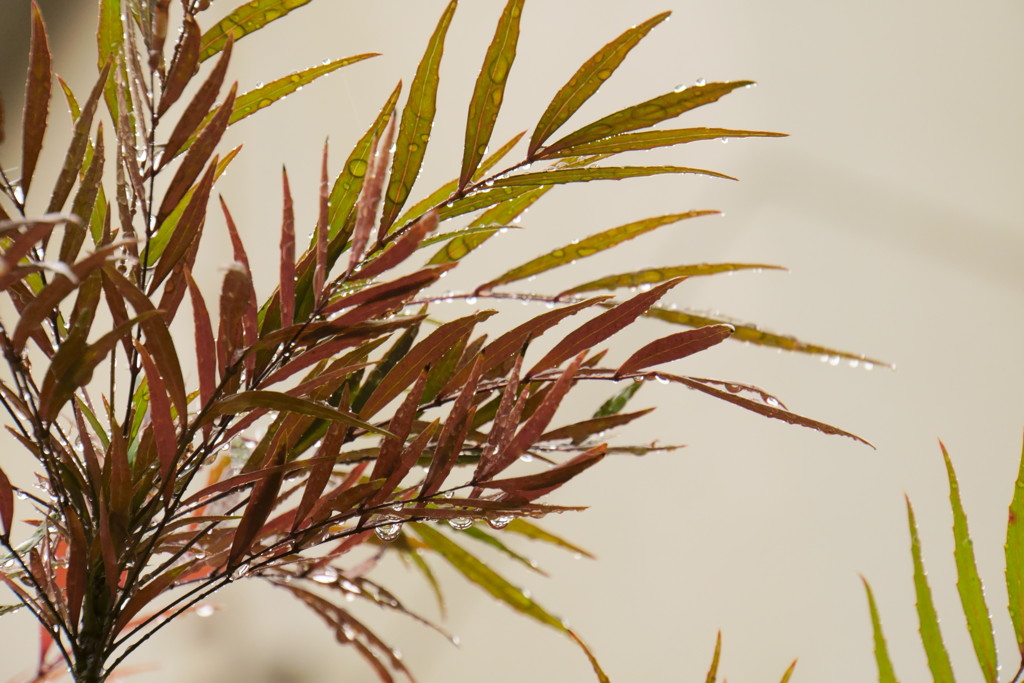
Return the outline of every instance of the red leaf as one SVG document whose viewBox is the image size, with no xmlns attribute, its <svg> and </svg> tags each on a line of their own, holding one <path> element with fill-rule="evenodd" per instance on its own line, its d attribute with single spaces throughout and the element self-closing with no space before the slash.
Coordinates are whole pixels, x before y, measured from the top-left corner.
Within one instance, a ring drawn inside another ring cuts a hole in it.
<svg viewBox="0 0 1024 683">
<path fill-rule="evenodd" d="M 80 171 L 89 139 L 89 134 L 94 115 L 108 77 L 110 66 L 108 62 L 103 68 L 98 79 L 85 103 L 82 107 L 80 115 L 75 124 L 71 142 L 63 166 L 52 194 L 46 213 L 50 214 L 61 210 Z M 87 219 L 88 215 L 81 218 Z"/>
<path fill-rule="evenodd" d="M 157 171 L 167 165 L 178 153 L 184 144 L 195 132 L 204 119 L 214 103 L 223 83 L 231 53 L 233 41 L 229 40 L 219 60 L 176 124 L 164 148 Z"/>
<path fill-rule="evenodd" d="M 481 487 L 498 489 L 506 492 L 503 500 L 520 503 L 530 502 L 559 487 L 583 471 L 599 462 L 605 456 L 606 444 L 601 444 L 564 463 L 538 473 L 508 479 L 484 481 L 479 483 Z"/>
<path fill-rule="evenodd" d="M 179 39 L 173 60 L 168 71 L 157 112 L 158 116 L 162 116 L 173 103 L 178 100 L 184 89 L 194 76 L 198 67 L 198 63 L 200 40 L 200 28 L 192 15 L 185 14 L 182 21 L 182 33 Z"/>
<path fill-rule="evenodd" d="M 31 40 L 23 125 L 21 190 L 24 198 L 28 192 L 41 149 L 46 128 L 52 81 L 51 58 L 45 26 L 38 6 L 33 0 L 31 14 Z"/>
<path fill-rule="evenodd" d="M 431 210 L 410 226 L 404 233 L 401 238 L 354 275 L 359 279 L 368 279 L 388 271 L 404 261 L 416 250 L 423 239 L 437 228 L 438 219 L 436 210 Z"/>
<path fill-rule="evenodd" d="M 478 382 L 483 372 L 483 356 L 478 356 L 470 369 L 469 375 L 463 384 L 462 390 L 453 405 L 438 438 L 433 457 L 419 496 L 424 498 L 432 496 L 438 492 L 457 460 L 473 417 L 472 405 L 475 397 Z"/>
<path fill-rule="evenodd" d="M 312 467 L 307 479 L 301 500 L 295 511 L 293 530 L 297 530 L 304 525 L 310 512 L 330 481 L 336 459 L 347 434 L 347 428 L 337 423 L 330 423 L 326 433 L 317 452 L 316 458 L 323 461 Z"/>
<path fill-rule="evenodd" d="M 369 287 L 349 295 L 339 298 L 324 308 L 323 313 L 329 315 L 341 310 L 357 306 L 362 304 L 383 301 L 407 300 L 440 278 L 442 274 L 453 268 L 457 264 L 445 264 L 440 266 L 430 267 L 385 283 Z M 355 324 L 349 320 L 345 324 Z M 369 319 L 365 317 L 360 320 Z"/>
<path fill-rule="evenodd" d="M 682 282 L 686 278 L 675 278 L 659 285 L 624 302 L 588 321 L 569 334 L 553 348 L 526 374 L 529 378 L 542 371 L 557 365 L 566 359 L 594 346 L 630 324 L 656 302 L 670 289 Z"/>
<path fill-rule="evenodd" d="M 204 298 L 193 278 L 190 271 L 186 269 L 184 275 L 189 290 L 193 312 L 200 404 L 205 407 L 213 396 L 217 382 L 216 367 L 215 342 L 208 311 Z"/>
<path fill-rule="evenodd" d="M 69 550 L 66 583 L 66 597 L 69 614 L 69 620 L 71 624 L 77 624 L 80 614 L 86 588 L 89 550 L 83 525 L 73 508 L 67 507 L 64 512 L 67 522 Z"/>
<path fill-rule="evenodd" d="M 528 394 L 524 392 L 522 396 L 518 396 L 518 390 L 524 356 L 520 354 L 516 358 L 514 365 L 508 376 L 494 417 L 492 426 L 476 469 L 473 476 L 474 481 L 480 479 L 491 466 L 495 455 L 504 451 L 511 440 L 519 423 Z"/>
<path fill-rule="evenodd" d="M 282 180 L 284 197 L 282 227 L 280 245 L 280 296 L 281 324 L 282 328 L 291 326 L 294 321 L 296 269 L 295 264 L 295 221 L 293 203 L 286 170 L 282 169 Z"/>
<path fill-rule="evenodd" d="M 250 346 L 256 343 L 258 336 L 258 314 L 253 275 L 245 249 L 240 237 L 235 223 L 222 197 L 220 201 L 233 247 L 233 255 L 236 262 L 241 263 L 244 268 L 247 279 L 246 304 L 243 310 L 241 324 L 244 346 Z M 256 357 L 251 354 L 246 357 L 246 366 L 250 379 L 253 379 Z"/>
<path fill-rule="evenodd" d="M 243 264 L 235 261 L 226 268 L 220 296 L 218 336 L 217 343 L 218 364 L 222 381 L 226 380 L 231 372 L 237 372 L 235 365 L 238 359 L 238 354 L 244 345 L 244 326 L 243 319 L 250 303 L 251 282 Z"/>
<path fill-rule="evenodd" d="M 488 318 L 497 311 L 484 310 L 442 325 L 411 349 L 391 370 L 382 380 L 361 410 L 360 415 L 365 419 L 373 415 L 401 393 L 406 387 L 410 386 L 423 368 L 432 363 L 449 348 L 463 338 L 468 336 L 477 323 Z"/>
<path fill-rule="evenodd" d="M 154 361 L 144 345 L 136 340 L 135 347 L 142 361 L 149 390 L 149 411 L 154 430 L 155 443 L 160 464 L 160 471 L 164 484 L 164 496 L 171 496 L 174 479 L 174 468 L 177 458 L 177 436 L 171 414 L 171 409 L 166 388 Z"/>
<path fill-rule="evenodd" d="M 588 437 L 613 428 L 627 424 L 653 411 L 654 407 L 630 413 L 618 413 L 581 421 L 544 433 L 538 441 L 553 441 L 563 439 L 571 439 L 574 444 L 580 443 Z"/>
<path fill-rule="evenodd" d="M 392 142 L 395 130 L 395 118 L 392 117 L 382 139 L 375 141 L 371 152 L 369 170 L 356 203 L 356 220 L 352 236 L 348 271 L 351 272 L 360 263 L 370 236 L 383 191 Z"/>
<path fill-rule="evenodd" d="M 0 468 L 0 522 L 2 522 L 4 531 L 2 537 L 5 542 L 9 541 L 11 531 L 13 524 L 13 515 L 14 497 L 12 485 L 4 472 Z"/>
<path fill-rule="evenodd" d="M 154 293 L 163 280 L 183 261 L 200 237 L 205 220 L 210 192 L 216 177 L 217 157 L 215 157 L 196 186 L 191 199 L 184 210 L 159 259 L 151 274 L 149 293 Z"/>
<path fill-rule="evenodd" d="M 328 217 L 329 209 L 328 203 L 329 195 L 328 160 L 328 144 L 325 140 L 322 157 L 320 189 L 319 190 L 319 214 L 315 236 L 315 251 L 316 261 L 314 273 L 314 301 L 316 308 L 323 302 L 327 295 L 323 288 L 326 282 L 328 269 L 327 260 L 329 221 Z"/>
<path fill-rule="evenodd" d="M 707 326 L 672 334 L 645 345 L 626 360 L 615 373 L 616 379 L 623 374 L 640 371 L 646 368 L 682 358 L 706 349 L 723 341 L 731 335 L 736 329 L 730 325 L 724 324 Z"/>
</svg>

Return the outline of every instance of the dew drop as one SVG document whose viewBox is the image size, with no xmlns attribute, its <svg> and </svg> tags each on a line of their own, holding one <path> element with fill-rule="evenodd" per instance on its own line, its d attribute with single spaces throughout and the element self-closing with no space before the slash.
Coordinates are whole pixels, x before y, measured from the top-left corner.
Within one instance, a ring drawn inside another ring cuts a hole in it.
<svg viewBox="0 0 1024 683">
<path fill-rule="evenodd" d="M 446 499 L 450 499 L 454 497 L 454 491 L 445 491 L 445 492 L 441 494 L 441 497 Z"/>
<path fill-rule="evenodd" d="M 874 364 L 870 362 L 864 362 L 862 367 L 866 370 L 870 371 L 874 368 Z"/>
<path fill-rule="evenodd" d="M 361 594 L 362 592 L 361 588 L 357 585 L 351 581 L 343 578 L 340 583 L 340 587 L 345 591 L 351 594 Z"/>
<path fill-rule="evenodd" d="M 856 368 L 860 365 L 860 361 L 857 359 L 853 359 L 849 360 L 849 366 L 852 368 Z"/>
<path fill-rule="evenodd" d="M 533 455 L 529 453 L 525 453 L 519 457 L 519 460 L 523 462 L 532 462 L 534 459 Z"/>
<path fill-rule="evenodd" d="M 472 296 L 465 298 L 465 302 L 469 305 L 475 305 L 477 302 L 477 297 L 473 296 Z"/>
<path fill-rule="evenodd" d="M 657 382 L 661 384 L 665 384 L 666 385 L 670 383 L 670 380 L 660 375 L 657 375 L 656 378 Z"/>
<path fill-rule="evenodd" d="M 233 580 L 237 580 L 243 578 L 248 574 L 250 567 L 249 563 L 244 563 L 233 570 L 230 577 Z"/>
<path fill-rule="evenodd" d="M 778 400 L 775 397 L 769 396 L 764 400 L 769 406 L 778 407 L 780 404 Z"/>
<path fill-rule="evenodd" d="M 454 529 L 462 531 L 467 529 L 474 525 L 472 518 L 460 517 L 448 519 L 448 524 Z"/>
<path fill-rule="evenodd" d="M 828 360 L 829 365 L 834 366 L 838 366 L 841 360 L 839 356 L 835 355 L 836 356 L 831 356 Z"/>
<path fill-rule="evenodd" d="M 214 606 L 210 604 L 202 604 L 196 607 L 195 612 L 197 616 L 204 618 L 212 616 L 216 610 Z"/>
<path fill-rule="evenodd" d="M 375 527 L 375 532 L 379 539 L 386 542 L 392 541 L 397 538 L 401 530 L 401 524 L 396 517 L 386 517 L 382 523 Z"/>
<path fill-rule="evenodd" d="M 500 530 L 508 526 L 514 518 L 509 515 L 504 515 L 494 518 L 488 519 L 488 523 L 492 528 Z"/>
<path fill-rule="evenodd" d="M 707 83 L 706 79 L 702 78 L 698 78 L 695 82 L 696 87 L 697 86 L 705 86 Z"/>
<path fill-rule="evenodd" d="M 338 578 L 338 571 L 329 565 L 324 567 L 320 568 L 309 577 L 314 581 L 323 584 L 331 584 L 336 582 Z"/>
</svg>

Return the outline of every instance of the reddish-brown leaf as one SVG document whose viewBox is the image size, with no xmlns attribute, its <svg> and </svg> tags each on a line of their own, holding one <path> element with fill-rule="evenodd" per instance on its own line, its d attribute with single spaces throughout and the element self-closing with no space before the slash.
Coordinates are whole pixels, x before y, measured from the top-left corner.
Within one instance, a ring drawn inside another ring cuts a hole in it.
<svg viewBox="0 0 1024 683">
<path fill-rule="evenodd" d="M 369 169 L 356 202 L 356 220 L 352 235 L 348 271 L 351 272 L 360 263 L 369 240 L 383 191 L 392 142 L 395 133 L 396 119 L 392 117 L 381 139 L 376 140 L 371 149 Z"/>
<path fill-rule="evenodd" d="M 316 459 L 322 461 L 312 467 L 308 476 L 301 500 L 295 511 L 293 526 L 293 530 L 300 528 L 306 523 L 309 513 L 320 498 L 330 480 L 334 466 L 347 432 L 347 428 L 338 423 L 331 423 L 328 428 L 317 452 Z"/>
<path fill-rule="evenodd" d="M 295 220 L 293 204 L 286 170 L 282 167 L 283 201 L 283 213 L 280 246 L 280 282 L 279 291 L 280 295 L 281 327 L 290 327 L 294 321 L 296 273 L 295 260 Z"/>
<path fill-rule="evenodd" d="M 157 169 L 164 168 L 178 153 L 184 144 L 196 131 L 202 123 L 216 99 L 224 80 L 226 71 L 232 50 L 232 42 L 229 41 L 216 65 L 191 101 L 174 128 L 166 144 Z"/>
<path fill-rule="evenodd" d="M 2 537 L 5 542 L 9 540 L 11 531 L 13 524 L 13 517 L 14 495 L 12 486 L 8 478 L 0 467 L 0 520 L 3 524 L 3 532 Z"/>
<path fill-rule="evenodd" d="M 246 305 L 241 319 L 244 345 L 250 346 L 256 343 L 258 335 L 258 313 L 253 274 L 244 246 L 234 221 L 222 197 L 220 197 L 221 208 L 225 216 L 226 222 L 233 248 L 233 256 L 235 261 L 243 266 L 247 277 Z M 251 354 L 246 359 L 246 367 L 251 379 L 254 373 L 255 356 Z"/>
<path fill-rule="evenodd" d="M 682 358 L 706 349 L 723 341 L 731 335 L 735 328 L 729 324 L 707 326 L 666 336 L 644 346 L 627 359 L 616 371 L 616 377 L 632 372 L 636 372 L 650 367 Z"/>
<path fill-rule="evenodd" d="M 246 391 L 236 394 L 230 395 L 214 403 L 203 418 L 202 423 L 213 420 L 222 415 L 237 415 L 244 412 L 253 411 L 265 412 L 271 410 L 308 416 L 342 423 L 378 434 L 388 436 L 390 432 L 367 423 L 348 412 L 325 404 L 291 396 L 285 393 L 270 391 Z"/>
<path fill-rule="evenodd" d="M 391 281 L 369 287 L 337 299 L 324 308 L 323 313 L 329 315 L 345 309 L 369 303 L 398 300 L 407 300 L 424 288 L 436 281 L 447 271 L 457 264 L 442 264 L 444 265 L 427 268 Z M 346 324 L 355 324 L 347 319 Z M 360 322 L 369 318 L 363 316 Z"/>
<path fill-rule="evenodd" d="M 118 617 L 113 632 L 118 633 L 129 625 L 133 617 L 172 586 L 175 581 L 194 566 L 196 559 L 183 564 L 169 568 L 160 575 L 153 579 L 137 590 L 123 607 Z"/>
<path fill-rule="evenodd" d="M 492 316 L 497 311 L 491 310 L 484 310 L 442 325 L 411 349 L 391 370 L 381 381 L 360 411 L 360 416 L 365 419 L 375 414 L 414 382 L 419 373 L 459 340 L 469 335 L 476 324 Z"/>
<path fill-rule="evenodd" d="M 403 233 L 402 237 L 355 274 L 358 279 L 369 279 L 390 270 L 407 259 L 418 247 L 425 237 L 437 229 L 438 222 L 437 211 L 431 210 L 415 222 Z"/>
<path fill-rule="evenodd" d="M 630 413 L 619 413 L 588 419 L 549 431 L 540 436 L 538 441 L 554 441 L 564 439 L 571 439 L 574 444 L 580 443 L 591 436 L 629 423 L 653 411 L 654 407 Z"/>
<path fill-rule="evenodd" d="M 237 89 L 237 83 L 231 87 L 227 96 L 215 115 L 204 128 L 186 154 L 182 162 L 167 188 L 157 214 L 157 225 L 161 224 L 180 202 L 199 175 L 216 148 L 228 124 Z"/>
<path fill-rule="evenodd" d="M 81 169 L 86 150 L 93 118 L 101 95 L 105 86 L 110 69 L 109 63 L 104 66 L 97 81 L 83 106 L 79 117 L 75 123 L 73 134 L 63 166 L 56 183 L 46 213 L 53 213 L 61 210 Z M 84 221 L 88 216 L 82 216 Z"/>
<path fill-rule="evenodd" d="M 214 157 L 196 187 L 188 204 L 184 210 L 151 274 L 149 293 L 154 293 L 159 286 L 173 271 L 186 256 L 201 234 L 205 221 L 208 200 L 216 175 L 218 158 Z"/>
<path fill-rule="evenodd" d="M 213 396 L 217 380 L 216 359 L 215 350 L 216 346 L 208 311 L 204 298 L 190 271 L 186 269 L 184 273 L 186 283 L 189 290 L 193 313 L 200 405 L 205 407 Z"/>
<path fill-rule="evenodd" d="M 512 439 L 519 424 L 529 392 L 523 392 L 522 396 L 518 395 L 519 384 L 524 356 L 519 353 L 507 378 L 493 421 L 491 429 L 473 476 L 474 481 L 484 477 L 486 472 L 492 467 L 494 458 L 504 451 Z"/>
<path fill-rule="evenodd" d="M 64 510 L 68 534 L 68 549 L 67 572 L 65 584 L 66 590 L 66 598 L 70 624 L 77 624 L 80 616 L 87 580 L 87 573 L 89 558 L 89 550 L 83 525 L 75 510 L 69 506 Z"/>
<path fill-rule="evenodd" d="M 72 203 L 71 214 L 82 217 L 83 224 L 74 228 L 67 227 L 59 252 L 59 261 L 70 262 L 77 257 L 87 235 L 89 219 L 93 214 L 101 187 L 105 160 L 105 151 L 102 122 L 98 125 L 96 140 L 90 162 L 84 176 L 80 182 L 78 190 Z"/>
<path fill-rule="evenodd" d="M 170 402 L 164 382 L 156 365 L 145 346 L 136 340 L 135 347 L 142 361 L 149 391 L 149 414 L 154 430 L 155 443 L 160 465 L 160 473 L 164 483 L 164 494 L 170 496 L 174 480 L 174 468 L 177 458 L 177 436 L 172 418 Z"/>
<path fill-rule="evenodd" d="M 197 23 L 193 17 L 187 14 L 182 19 L 182 30 L 166 79 L 157 111 L 158 116 L 162 116 L 172 104 L 178 100 L 186 86 L 194 76 L 198 67 L 200 36 L 201 32 Z"/>
<path fill-rule="evenodd" d="M 482 375 L 484 363 L 484 356 L 477 356 L 477 360 L 472 365 L 458 397 L 454 402 L 437 441 L 431 463 L 420 493 L 420 497 L 429 497 L 438 492 L 457 460 L 473 417 L 472 408 L 479 380 Z"/>
<path fill-rule="evenodd" d="M 624 302 L 588 321 L 570 333 L 554 347 L 527 373 L 528 378 L 554 366 L 584 350 L 591 348 L 630 324 L 663 296 L 668 290 L 677 285 L 686 278 L 675 278 L 659 285 Z"/>
<path fill-rule="evenodd" d="M 400 454 L 405 441 L 409 434 L 415 417 L 426 381 L 427 372 L 421 370 L 420 374 L 390 421 L 388 429 L 394 436 L 383 440 L 371 474 L 372 479 L 383 478 L 388 479 L 398 466 Z M 369 504 L 374 505 L 380 502 L 379 500 Z M 391 493 L 387 491 L 384 496 Z"/>
<path fill-rule="evenodd" d="M 99 503 L 99 529 L 100 551 L 104 572 L 104 578 L 110 600 L 117 595 L 120 572 L 117 559 L 117 552 L 115 548 L 110 527 L 109 511 L 105 503 L 102 499 Z M 113 480 L 111 484 L 113 490 Z"/>
<path fill-rule="evenodd" d="M 511 502 L 522 503 L 530 502 L 559 487 L 583 471 L 599 462 L 605 456 L 606 444 L 600 444 L 562 464 L 534 474 L 499 480 L 480 481 L 480 487 L 498 489 L 505 492 L 504 500 Z"/>
<path fill-rule="evenodd" d="M 219 318 L 217 345 L 218 366 L 222 380 L 226 379 L 231 372 L 237 372 L 237 368 L 233 368 L 244 345 L 244 325 L 243 321 L 250 304 L 251 281 L 243 264 L 236 261 L 227 266 L 220 295 Z"/>
<path fill-rule="evenodd" d="M 20 182 L 23 198 L 27 195 L 42 146 L 48 115 L 52 81 L 51 58 L 45 26 L 38 5 L 33 0 L 31 14 L 31 39 L 23 125 L 22 156 L 22 177 Z"/>
<path fill-rule="evenodd" d="M 315 235 L 315 254 L 316 260 L 314 274 L 314 301 L 317 308 L 323 302 L 327 294 L 324 289 L 328 273 L 327 257 L 329 224 L 328 220 L 329 206 L 328 151 L 328 144 L 325 140 L 322 156 L 321 175 L 319 190 L 319 215 Z"/>
<path fill-rule="evenodd" d="M 229 568 L 237 566 L 249 550 L 259 534 L 260 529 L 266 521 L 276 504 L 283 476 L 279 471 L 275 471 L 256 483 L 244 513 L 235 531 L 227 563 Z M 283 457 L 286 449 L 279 447 L 279 457 Z"/>
</svg>

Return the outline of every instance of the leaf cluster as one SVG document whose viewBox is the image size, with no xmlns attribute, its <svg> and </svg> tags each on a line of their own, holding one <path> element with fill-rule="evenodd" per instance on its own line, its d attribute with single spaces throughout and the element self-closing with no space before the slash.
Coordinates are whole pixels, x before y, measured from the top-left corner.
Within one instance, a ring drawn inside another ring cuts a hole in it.
<svg viewBox="0 0 1024 683">
<path fill-rule="evenodd" d="M 467 549 L 474 541 L 530 564 L 503 540 L 509 533 L 576 551 L 531 519 L 573 509 L 541 499 L 614 452 L 640 454 L 668 447 L 608 445 L 602 435 L 650 411 L 623 412 L 644 379 L 659 378 L 786 422 L 861 440 L 851 433 L 790 411 L 773 395 L 749 385 L 667 372 L 661 368 L 732 338 L 806 353 L 870 360 L 731 322 L 657 306 L 688 278 L 774 265 L 738 263 L 680 264 L 605 276 L 550 295 L 510 289 L 511 285 L 713 211 L 689 210 L 615 226 L 514 266 L 462 294 L 436 294 L 435 283 L 557 185 L 667 174 L 726 175 L 685 166 L 634 166 L 606 163 L 621 153 L 729 137 L 773 137 L 777 133 L 717 128 L 654 128 L 751 84 L 747 81 L 704 83 L 669 91 L 562 133 L 578 111 L 667 12 L 629 29 L 598 50 L 554 96 L 535 127 L 488 151 L 519 42 L 524 0 L 510 0 L 501 12 L 469 103 L 461 163 L 452 180 L 411 204 L 435 118 L 441 63 L 456 3 L 451 1 L 433 30 L 401 107 L 401 82 L 336 170 L 325 143 L 318 185 L 298 194 L 282 171 L 277 285 L 267 299 L 258 298 L 241 227 L 214 186 L 240 153 L 220 146 L 227 128 L 333 71 L 369 60 L 373 53 L 330 60 L 241 93 L 228 76 L 237 44 L 310 0 L 255 0 L 216 20 L 208 19 L 209 0 L 149 0 L 98 0 L 98 76 L 83 100 L 53 72 L 45 23 L 34 4 L 19 178 L 0 172 L 0 286 L 15 314 L 0 325 L 0 346 L 6 367 L 0 390 L 12 434 L 36 460 L 47 494 L 38 496 L 0 472 L 0 540 L 5 552 L 0 578 L 45 630 L 35 679 L 44 680 L 67 666 L 77 681 L 105 681 L 137 647 L 177 616 L 203 608 L 211 593 L 242 578 L 257 578 L 290 593 L 327 623 L 340 642 L 356 648 L 383 682 L 410 673 L 386 643 L 355 615 L 350 600 L 414 614 L 368 576 L 384 554 L 397 552 L 437 588 L 428 557 L 445 563 L 512 608 L 569 636 L 585 650 L 600 681 L 608 679 L 578 635 Z M 491 337 L 481 331 L 497 307 L 446 320 L 433 305 L 450 298 L 546 304 L 550 308 Z M 72 137 L 51 190 L 43 190 L 37 168 L 54 100 L 62 95 L 72 113 Z M 222 219 L 233 251 L 217 292 L 203 291 L 193 273 L 208 224 Z M 609 363 L 599 346 L 643 315 L 688 328 L 641 344 L 624 362 Z M 591 418 L 559 424 L 557 411 L 574 387 L 598 381 L 625 382 Z M 317 217 L 309 244 L 299 245 L 295 197 L 312 197 Z M 193 340 L 175 339 L 169 330 L 179 317 L 191 318 Z M 506 162 L 522 138 L 527 146 L 522 160 Z M 34 530 L 24 539 L 18 526 L 26 514 Z"/>
</svg>

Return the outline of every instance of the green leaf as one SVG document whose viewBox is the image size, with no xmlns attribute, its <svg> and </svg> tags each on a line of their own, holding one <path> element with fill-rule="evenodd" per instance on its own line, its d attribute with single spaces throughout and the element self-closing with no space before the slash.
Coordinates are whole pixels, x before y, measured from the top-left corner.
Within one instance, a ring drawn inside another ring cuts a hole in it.
<svg viewBox="0 0 1024 683">
<path fill-rule="evenodd" d="M 513 550 L 499 540 L 495 535 L 485 532 L 476 526 L 472 526 L 464 531 L 463 534 L 471 537 L 483 543 L 492 547 L 533 571 L 543 575 L 547 576 L 546 572 L 538 568 L 537 563 Z"/>
<path fill-rule="evenodd" d="M 758 270 L 768 269 L 787 270 L 783 267 L 767 264 L 745 263 L 705 263 L 697 264 L 647 269 L 608 276 L 579 285 L 560 293 L 559 298 L 587 291 L 640 287 L 654 284 L 678 277 L 708 276 L 719 273 L 753 269 Z"/>
<path fill-rule="evenodd" d="M 430 264 L 450 263 L 459 260 L 482 244 L 502 228 L 522 215 L 528 208 L 550 190 L 551 186 L 534 188 L 498 188 L 482 193 L 497 201 L 485 205 L 491 207 L 471 223 L 470 229 L 478 229 L 482 232 L 455 237 L 431 258 Z M 492 193 L 507 193 L 507 197 L 498 200 Z M 450 214 L 446 217 L 469 211 L 460 206 L 456 214 Z M 439 210 L 439 216 L 444 220 L 445 209 Z M 461 201 L 452 206 L 461 205 Z M 482 195 L 471 195 L 471 198 Z"/>
<path fill-rule="evenodd" d="M 222 51 L 232 37 L 236 42 L 245 36 L 284 16 L 293 10 L 309 3 L 312 0 L 250 0 L 240 6 L 203 34 L 200 44 L 200 61 L 204 61 Z"/>
<path fill-rule="evenodd" d="M 614 180 L 663 174 L 675 174 L 680 173 L 705 175 L 727 179 L 736 180 L 734 177 L 708 170 L 686 167 L 668 166 L 642 167 L 597 167 L 577 169 L 560 169 L 507 176 L 494 181 L 493 186 L 498 187 L 521 186 L 545 186 L 549 185 L 600 180 Z"/>
<path fill-rule="evenodd" d="M 711 663 L 705 679 L 706 683 L 715 683 L 717 679 L 717 673 L 720 661 L 722 645 L 721 631 L 718 631 L 716 639 L 716 643 Z"/>
<path fill-rule="evenodd" d="M 955 683 L 950 660 L 941 636 L 938 616 L 935 609 L 923 562 L 919 536 L 909 496 L 906 500 L 911 541 L 911 547 L 914 569 L 914 581 L 920 634 L 927 658 L 930 672 L 935 683 Z"/>
<path fill-rule="evenodd" d="M 407 103 L 402 114 L 389 181 L 385 197 L 381 221 L 382 233 L 386 232 L 394 222 L 410 193 L 413 184 L 420 170 L 430 135 L 436 109 L 436 100 L 439 81 L 439 67 L 444 48 L 444 41 L 457 5 L 457 0 L 451 0 L 433 33 L 411 84 Z"/>
<path fill-rule="evenodd" d="M 566 136 L 546 147 L 537 154 L 535 158 L 547 158 L 555 156 L 561 150 L 615 135 L 655 125 L 662 121 L 674 118 L 690 110 L 715 101 L 738 88 L 753 85 L 752 81 L 721 82 L 693 86 L 683 90 L 666 93 L 636 105 L 631 106 L 609 115 Z"/>
<path fill-rule="evenodd" d="M 204 424 L 222 415 L 233 415 L 252 410 L 260 409 L 299 414 L 337 422 L 385 436 L 394 436 L 389 432 L 361 420 L 354 415 L 325 404 L 304 399 L 273 391 L 246 391 L 228 396 L 214 403 L 203 417 L 199 424 Z"/>
<path fill-rule="evenodd" d="M 270 82 L 263 86 L 240 95 L 235 101 L 228 125 L 233 124 L 268 106 L 319 78 L 341 68 L 379 55 L 379 53 L 366 53 L 332 61 L 296 72 Z"/>
<path fill-rule="evenodd" d="M 776 334 L 762 330 L 751 324 L 743 324 L 724 318 L 714 318 L 682 311 L 653 307 L 644 315 L 668 322 L 693 327 L 701 327 L 718 324 L 731 324 L 735 329 L 731 338 L 759 345 L 785 350 L 822 356 L 822 359 L 837 364 L 840 359 L 847 359 L 853 364 L 861 364 L 868 369 L 874 366 L 893 367 L 888 363 L 862 355 L 817 345 L 805 343 L 793 337 Z"/>
<path fill-rule="evenodd" d="M 646 150 L 703 140 L 755 137 L 787 137 L 783 133 L 715 128 L 698 127 L 694 128 L 644 131 L 617 135 L 563 149 L 545 156 L 555 157 L 593 155 L 609 155 L 638 150 Z"/>
<path fill-rule="evenodd" d="M 542 529 L 532 522 L 521 518 L 515 518 L 504 530 L 505 532 L 519 534 L 531 539 L 557 546 L 574 553 L 595 560 L 595 556 L 581 547 L 577 546 L 566 540 L 548 532 Z"/>
<path fill-rule="evenodd" d="M 794 659 L 792 663 L 789 665 L 784 673 L 780 683 L 788 683 L 790 680 L 797 664 L 798 660 Z"/>
<path fill-rule="evenodd" d="M 897 683 L 897 681 L 890 658 L 879 615 L 873 594 L 869 584 L 865 578 L 861 577 L 866 591 L 869 607 L 874 637 L 874 652 L 879 674 L 879 683 Z"/>
<path fill-rule="evenodd" d="M 613 228 L 566 245 L 509 270 L 493 280 L 481 286 L 478 291 L 486 291 L 497 285 L 505 284 L 533 276 L 609 249 L 623 242 L 666 225 L 687 219 L 717 213 L 713 211 L 690 211 L 685 213 L 673 214 L 645 219 Z"/>
<path fill-rule="evenodd" d="M 559 91 L 543 113 L 531 138 L 527 158 L 533 158 L 540 145 L 572 116 L 599 88 L 614 72 L 633 48 L 647 35 L 652 28 L 669 17 L 670 12 L 664 12 L 635 27 L 629 29 L 603 47 L 586 62 L 581 67 Z"/>
<path fill-rule="evenodd" d="M 1005 549 L 1006 568 L 1005 572 L 1009 601 L 1009 610 L 1019 650 L 1024 652 L 1024 446 L 1023 448 L 1013 497 L 1009 507 Z"/>
<path fill-rule="evenodd" d="M 643 382 L 630 382 L 626 387 L 615 394 L 604 402 L 593 415 L 594 419 L 614 415 L 620 413 L 636 392 L 643 386 Z"/>
<path fill-rule="evenodd" d="M 458 186 L 463 189 L 473 177 L 481 160 L 484 156 L 500 109 L 508 76 L 516 55 L 521 15 L 525 0 L 509 0 L 499 20 L 494 36 L 486 54 L 470 103 L 467 120 L 462 168 Z"/>
<path fill-rule="evenodd" d="M 993 683 L 997 680 L 997 657 L 990 615 L 984 596 L 983 587 L 978 572 L 966 517 L 959 494 L 959 488 L 954 469 L 945 446 L 940 442 L 941 448 L 947 471 L 950 491 L 950 502 L 953 516 L 954 554 L 957 571 L 957 586 L 964 612 L 968 629 L 985 681 Z"/>
<path fill-rule="evenodd" d="M 121 22 L 121 0 L 100 0 L 98 29 L 97 34 L 98 58 L 97 67 L 101 68 L 113 57 L 119 54 L 123 46 L 124 35 Z"/>
</svg>

